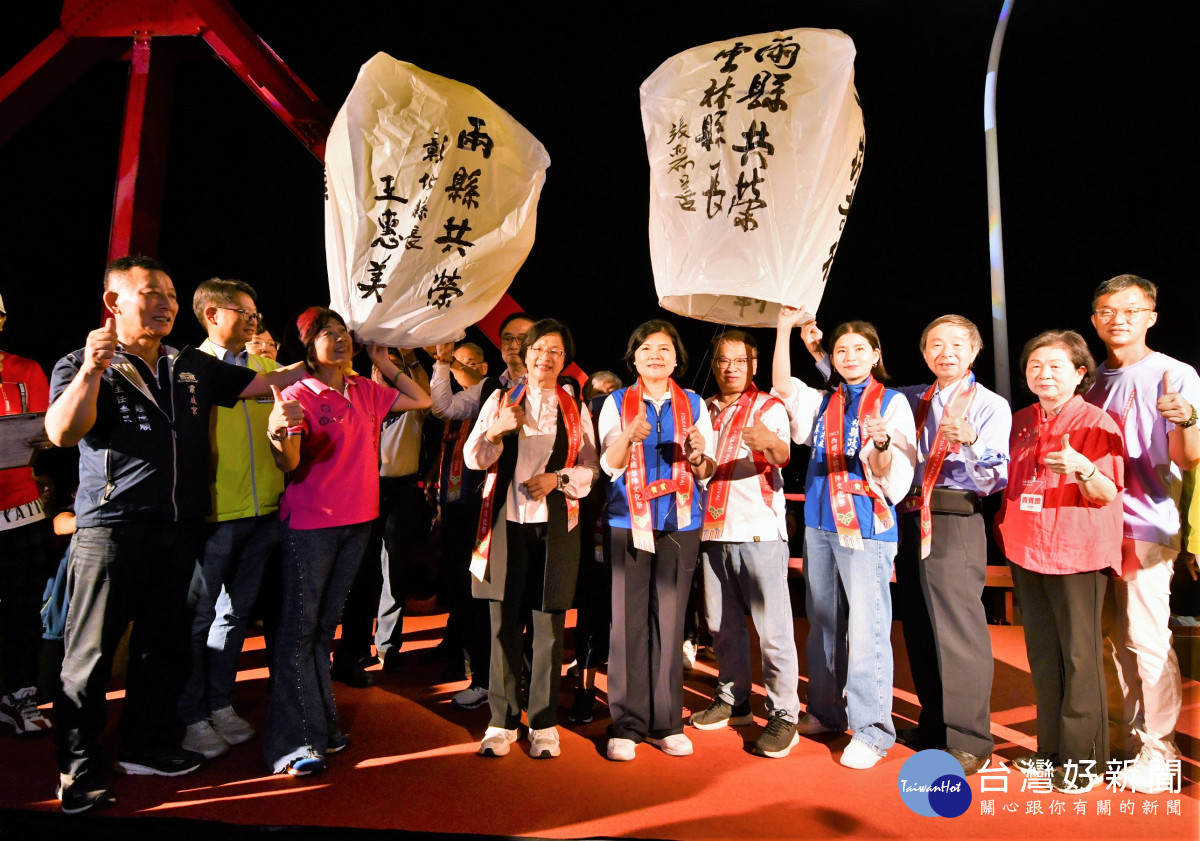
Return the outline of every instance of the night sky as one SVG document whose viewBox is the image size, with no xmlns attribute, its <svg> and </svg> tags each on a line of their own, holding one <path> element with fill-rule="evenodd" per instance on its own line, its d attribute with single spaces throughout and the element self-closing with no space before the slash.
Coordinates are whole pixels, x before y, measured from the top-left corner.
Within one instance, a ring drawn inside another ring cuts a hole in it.
<svg viewBox="0 0 1200 841">
<path fill-rule="evenodd" d="M 865 166 L 819 314 L 826 331 L 842 320 L 861 317 L 877 323 L 895 383 L 928 376 L 916 348 L 921 326 L 937 314 L 955 310 L 977 321 L 991 346 L 983 110 L 983 81 L 1000 0 L 593 4 L 308 2 L 235 2 L 250 26 L 336 112 L 363 62 L 379 51 L 476 87 L 517 118 L 543 143 L 551 157 L 533 250 L 509 291 L 528 311 L 561 318 L 574 329 L 583 369 L 618 369 L 628 334 L 643 319 L 664 314 L 656 305 L 647 240 L 648 174 L 637 87 L 664 59 L 701 43 L 796 27 L 836 28 L 848 33 L 857 45 L 856 82 L 867 128 Z M 1049 327 L 1079 329 L 1100 352 L 1088 319 L 1091 289 L 1101 280 L 1124 271 L 1143 274 L 1161 285 L 1159 320 L 1150 345 L 1194 363 L 1200 356 L 1187 318 L 1195 318 L 1198 209 L 1196 23 L 1191 3 L 1016 0 L 999 75 L 998 116 L 1005 252 L 1012 354 L 1032 335 Z M 277 337 L 307 305 L 326 303 L 321 166 L 216 59 L 187 62 L 178 69 L 159 257 L 169 266 L 184 303 L 171 342 L 194 343 L 202 336 L 186 305 L 197 282 L 216 274 L 250 281 Z M 101 65 L 74 84 L 0 149 L 0 227 L 7 269 L 0 285 L 10 316 L 0 347 L 34 357 L 46 366 L 81 343 L 98 317 L 127 65 Z M 0 27 L 0 70 L 6 70 L 54 28 L 58 8 L 47 2 Z M 695 362 L 683 381 L 705 390 L 701 357 L 716 326 L 669 315 L 680 327 Z M 987 348 L 976 368 L 990 385 L 993 361 Z M 1015 405 L 1032 401 L 1014 374 Z M 769 355 L 772 331 L 761 331 L 760 342 Z"/>
</svg>

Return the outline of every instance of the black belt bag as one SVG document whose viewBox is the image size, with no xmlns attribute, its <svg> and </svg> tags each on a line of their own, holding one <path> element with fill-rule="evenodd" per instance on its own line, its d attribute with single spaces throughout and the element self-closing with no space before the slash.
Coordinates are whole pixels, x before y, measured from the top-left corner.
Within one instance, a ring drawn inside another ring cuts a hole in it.
<svg viewBox="0 0 1200 841">
<path fill-rule="evenodd" d="M 934 513 L 960 515 L 967 516 L 981 512 L 980 498 L 976 493 L 965 490 L 935 487 L 932 492 L 930 504 L 930 510 Z"/>
</svg>

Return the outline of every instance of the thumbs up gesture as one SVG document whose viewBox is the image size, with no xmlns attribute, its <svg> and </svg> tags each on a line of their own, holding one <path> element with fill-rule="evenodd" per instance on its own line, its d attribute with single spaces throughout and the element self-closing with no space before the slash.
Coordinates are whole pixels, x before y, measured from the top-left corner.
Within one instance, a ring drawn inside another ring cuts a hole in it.
<svg viewBox="0 0 1200 841">
<path fill-rule="evenodd" d="M 1157 409 L 1161 417 L 1170 422 L 1178 424 L 1185 423 L 1192 419 L 1194 409 L 1175 389 L 1171 383 L 1169 373 L 1164 373 L 1162 383 L 1162 392 L 1157 401 Z"/>
<path fill-rule="evenodd" d="M 514 405 L 503 405 L 498 414 L 496 419 L 489 428 L 486 436 L 489 441 L 498 442 L 501 437 L 512 433 L 520 429 L 525 424 L 525 410 L 521 404 Z"/>
<path fill-rule="evenodd" d="M 1090 473 L 1093 468 L 1092 462 L 1074 449 L 1070 444 L 1070 434 L 1064 434 L 1061 439 L 1061 450 L 1047 453 L 1043 460 L 1045 465 L 1056 474 L 1065 475 L 1071 473 Z"/>
<path fill-rule="evenodd" d="M 646 439 L 651 432 L 652 428 L 647 418 L 644 401 L 639 404 L 638 413 L 630 423 L 626 425 L 623 431 L 627 437 L 630 444 L 640 442 Z"/>
<path fill-rule="evenodd" d="M 92 330 L 88 335 L 84 349 L 85 365 L 89 367 L 91 372 L 100 373 L 107 369 L 110 364 L 118 344 L 114 318 L 109 316 L 102 327 Z"/>
<path fill-rule="evenodd" d="M 753 452 L 762 453 L 779 439 L 777 435 L 760 422 L 759 418 L 754 418 L 745 425 L 742 431 L 742 439 L 746 446 Z"/>
<path fill-rule="evenodd" d="M 273 431 L 277 435 L 283 435 L 288 428 L 300 425 L 304 418 L 303 408 L 297 400 L 290 400 L 284 398 L 278 386 L 272 385 L 271 389 L 275 402 L 268 420 L 268 429 Z"/>
<path fill-rule="evenodd" d="M 880 414 L 878 412 L 868 416 L 865 422 L 863 432 L 878 448 L 885 448 L 890 442 L 890 434 L 887 429 L 885 422 Z"/>
<path fill-rule="evenodd" d="M 706 440 L 696 425 L 692 424 L 685 432 L 684 447 L 685 457 L 693 464 L 698 464 L 703 457 L 706 444 Z"/>
</svg>

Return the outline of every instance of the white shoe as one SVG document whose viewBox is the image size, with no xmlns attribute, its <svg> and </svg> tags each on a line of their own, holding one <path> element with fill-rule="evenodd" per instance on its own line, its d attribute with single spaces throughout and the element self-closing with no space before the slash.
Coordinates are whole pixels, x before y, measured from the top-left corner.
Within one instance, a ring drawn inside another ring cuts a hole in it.
<svg viewBox="0 0 1200 841">
<path fill-rule="evenodd" d="M 685 734 L 680 733 L 667 736 L 661 739 L 648 737 L 645 741 L 658 748 L 666 755 L 679 757 L 692 755 L 695 750 L 691 741 Z"/>
<path fill-rule="evenodd" d="M 214 730 L 230 745 L 237 745 L 247 742 L 257 734 L 255 728 L 242 718 L 236 714 L 231 705 L 222 709 L 213 711 L 210 715 L 209 720 Z"/>
<path fill-rule="evenodd" d="M 202 720 L 187 726 L 186 733 L 181 746 L 184 750 L 191 751 L 203 755 L 205 759 L 211 759 L 229 753 L 230 745 L 213 727 L 207 720 Z"/>
<path fill-rule="evenodd" d="M 827 727 L 818 719 L 809 713 L 805 712 L 800 715 L 796 723 L 796 732 L 805 735 L 814 735 L 833 732 L 831 728 Z"/>
<path fill-rule="evenodd" d="M 559 734 L 556 727 L 552 726 L 544 729 L 529 729 L 530 744 L 529 755 L 534 759 L 558 757 L 561 753 Z"/>
<path fill-rule="evenodd" d="M 479 756 L 492 757 L 502 757 L 509 753 L 510 745 L 517 740 L 519 733 L 518 729 L 511 729 L 489 726 L 486 730 L 478 751 Z"/>
<path fill-rule="evenodd" d="M 683 665 L 685 670 L 692 670 L 695 665 L 697 650 L 696 644 L 691 639 L 685 639 L 682 645 L 682 649 Z"/>
<path fill-rule="evenodd" d="M 1181 780 L 1179 762 L 1174 763 L 1174 770 L 1166 757 L 1143 747 L 1135 760 L 1118 773 L 1116 782 L 1127 790 L 1145 794 L 1158 794 L 1176 790 L 1175 786 L 1176 780 Z"/>
<path fill-rule="evenodd" d="M 852 739 L 840 758 L 840 764 L 846 767 L 861 770 L 869 769 L 879 762 L 883 757 L 859 739 Z"/>
<path fill-rule="evenodd" d="M 611 738 L 607 740 L 606 751 L 607 758 L 612 761 L 630 761 L 636 758 L 636 749 L 637 743 L 632 740 L 624 738 Z"/>
<path fill-rule="evenodd" d="M 11 725 L 17 735 L 34 734 L 48 731 L 52 726 L 51 721 L 45 717 L 38 707 L 36 697 L 36 687 L 23 687 L 0 698 L 0 722 Z"/>
</svg>

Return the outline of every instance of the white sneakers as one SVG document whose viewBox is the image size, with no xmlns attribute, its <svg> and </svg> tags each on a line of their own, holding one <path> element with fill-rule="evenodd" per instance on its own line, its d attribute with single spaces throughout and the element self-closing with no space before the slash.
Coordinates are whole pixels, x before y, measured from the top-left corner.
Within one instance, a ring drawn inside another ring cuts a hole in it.
<svg viewBox="0 0 1200 841">
<path fill-rule="evenodd" d="M 35 687 L 24 687 L 0 698 L 0 721 L 11 726 L 17 735 L 37 734 L 50 730 L 52 725 L 50 720 L 46 718 L 38 707 Z"/>
<path fill-rule="evenodd" d="M 694 670 L 697 653 L 697 648 L 696 643 L 689 639 L 684 639 L 682 646 L 682 650 L 683 666 L 685 670 Z"/>
<path fill-rule="evenodd" d="M 1161 754 L 1155 753 L 1143 747 L 1135 760 L 1119 772 L 1116 782 L 1124 785 L 1125 789 L 1142 794 L 1158 794 L 1174 790 L 1174 773 L 1166 757 Z"/>
<path fill-rule="evenodd" d="M 216 732 L 230 745 L 237 745 L 247 742 L 256 735 L 256 729 L 245 720 L 236 714 L 231 705 L 222 709 L 213 711 L 210 715 L 209 721 Z"/>
<path fill-rule="evenodd" d="M 880 761 L 883 757 L 863 742 L 857 739 L 852 739 L 840 758 L 840 764 L 849 768 L 863 770 L 871 768 Z"/>
<path fill-rule="evenodd" d="M 479 756 L 492 757 L 502 757 L 509 753 L 510 745 L 518 739 L 519 733 L 518 729 L 511 729 L 489 726 L 485 732 L 478 751 Z"/>
<path fill-rule="evenodd" d="M 530 742 L 529 755 L 534 759 L 558 757 L 561 752 L 558 729 L 553 726 L 543 729 L 529 729 Z"/>
<path fill-rule="evenodd" d="M 186 732 L 181 746 L 185 750 L 201 754 L 206 759 L 216 758 L 229 752 L 230 744 L 213 727 L 207 720 L 203 720 L 187 725 Z"/>
<path fill-rule="evenodd" d="M 630 761 L 636 758 L 636 749 L 637 743 L 632 740 L 624 738 L 611 738 L 607 740 L 606 751 L 606 755 L 609 760 L 614 761 Z"/>
</svg>

